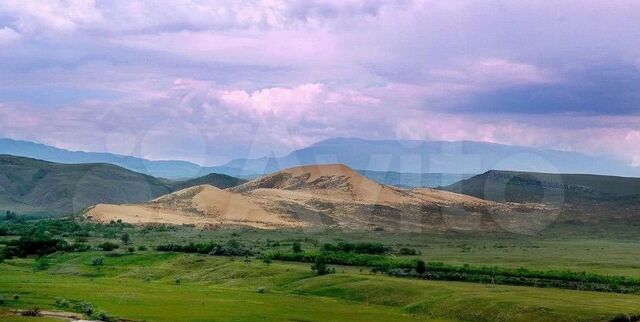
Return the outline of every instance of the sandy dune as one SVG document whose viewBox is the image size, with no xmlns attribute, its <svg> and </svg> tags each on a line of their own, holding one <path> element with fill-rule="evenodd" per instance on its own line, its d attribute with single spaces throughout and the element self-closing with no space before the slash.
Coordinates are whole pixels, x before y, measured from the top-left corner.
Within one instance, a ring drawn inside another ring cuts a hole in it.
<svg viewBox="0 0 640 322">
<path fill-rule="evenodd" d="M 98 205 L 87 210 L 86 216 L 99 222 L 119 219 L 136 224 L 155 223 L 178 224 L 193 224 L 201 227 L 220 226 L 248 226 L 262 228 L 309 228 L 332 227 L 348 229 L 373 229 L 422 231 L 429 230 L 502 230 L 492 217 L 492 213 L 498 212 L 502 215 L 512 212 L 513 205 L 495 203 L 460 194 L 432 189 L 418 189 L 406 190 L 379 184 L 362 176 L 348 167 L 338 164 L 296 167 L 259 178 L 236 187 L 225 190 L 206 185 L 188 188 L 139 205 Z"/>
<path fill-rule="evenodd" d="M 289 222 L 286 219 L 268 212 L 245 196 L 227 191 L 208 185 L 202 185 L 185 189 L 156 199 L 141 205 L 109 205 L 101 204 L 94 207 L 87 212 L 87 216 L 97 221 L 106 222 L 116 219 L 121 219 L 126 222 L 137 224 L 152 223 L 177 224 L 193 224 L 199 226 L 232 225 L 246 225 L 261 228 L 284 227 L 297 227 L 303 223 Z"/>
</svg>

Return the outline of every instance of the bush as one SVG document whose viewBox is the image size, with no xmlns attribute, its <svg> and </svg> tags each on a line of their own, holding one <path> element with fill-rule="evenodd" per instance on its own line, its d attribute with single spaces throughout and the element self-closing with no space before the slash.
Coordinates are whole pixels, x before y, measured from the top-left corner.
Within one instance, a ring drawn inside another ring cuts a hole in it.
<svg viewBox="0 0 640 322">
<path fill-rule="evenodd" d="M 612 322 L 636 322 L 640 321 L 640 315 L 635 315 L 619 314 L 611 320 L 609 321 Z"/>
<path fill-rule="evenodd" d="M 0 295 L 0 305 L 5 305 L 6 303 L 6 296 L 4 295 Z"/>
<path fill-rule="evenodd" d="M 67 247 L 67 241 L 60 239 L 53 239 L 49 237 L 39 236 L 40 237 L 23 236 L 18 239 L 7 242 L 6 246 L 3 251 L 1 257 L 8 259 L 12 258 L 15 256 L 23 258 L 32 255 L 44 256 L 58 251 L 63 250 Z"/>
<path fill-rule="evenodd" d="M 222 245 L 213 242 L 209 243 L 198 243 L 200 244 L 190 243 L 185 245 L 171 244 L 160 245 L 156 246 L 156 251 L 171 252 L 176 252 L 193 253 L 206 254 L 218 256 L 252 256 L 256 254 L 250 249 L 245 247 L 236 241 L 234 240 L 229 240 L 226 244 Z"/>
<path fill-rule="evenodd" d="M 269 292 L 268 291 L 268 289 L 264 287 L 259 287 L 256 291 L 257 293 L 261 293 L 261 294 Z"/>
<path fill-rule="evenodd" d="M 34 262 L 33 267 L 34 271 L 37 271 L 44 270 L 48 269 L 50 265 L 48 259 L 44 257 L 38 257 Z"/>
<path fill-rule="evenodd" d="M 146 251 L 148 250 L 147 246 L 143 245 L 139 245 L 141 246 L 138 246 L 138 250 L 141 251 Z"/>
<path fill-rule="evenodd" d="M 22 316 L 34 317 L 38 317 L 42 314 L 40 314 L 40 309 L 36 307 L 20 312 Z"/>
<path fill-rule="evenodd" d="M 302 252 L 301 245 L 300 243 L 296 241 L 296 242 L 293 243 L 292 248 L 293 252 L 296 253 L 300 253 Z"/>
<path fill-rule="evenodd" d="M 75 243 L 70 245 L 64 248 L 66 249 L 63 250 L 70 252 L 82 252 L 87 251 L 91 249 L 91 247 L 89 244 L 78 242 Z"/>
<path fill-rule="evenodd" d="M 130 235 L 127 233 L 123 233 L 121 237 L 121 242 L 122 240 L 123 244 L 128 245 L 131 239 Z"/>
<path fill-rule="evenodd" d="M 426 271 L 426 265 L 424 261 L 420 260 L 419 259 L 416 263 L 416 267 L 415 270 L 417 274 L 421 275 L 425 273 Z"/>
<path fill-rule="evenodd" d="M 13 295 L 14 302 L 15 301 L 19 301 L 20 299 L 20 295 L 16 293 Z"/>
<path fill-rule="evenodd" d="M 16 213 L 8 210 L 5 213 L 5 220 L 10 221 L 10 220 L 14 220 L 18 219 L 18 217 Z"/>
<path fill-rule="evenodd" d="M 128 247 L 128 252 L 130 253 L 134 253 L 135 252 L 135 248 L 133 247 Z"/>
<path fill-rule="evenodd" d="M 70 304 L 66 299 L 62 298 L 56 297 L 54 302 L 54 306 L 60 308 L 69 308 Z"/>
<path fill-rule="evenodd" d="M 85 314 L 88 316 L 92 316 L 94 312 L 94 307 L 92 303 L 88 302 L 81 302 L 74 304 L 73 309 L 76 312 L 80 313 Z"/>
<path fill-rule="evenodd" d="M 94 266 L 102 266 L 104 262 L 104 258 L 102 257 L 96 257 L 98 258 L 93 258 L 91 261 L 91 265 Z"/>
<path fill-rule="evenodd" d="M 117 244 L 110 242 L 108 242 L 108 241 L 98 245 L 98 247 L 102 249 L 104 251 L 112 251 L 119 248 L 120 246 Z"/>
<path fill-rule="evenodd" d="M 409 248 L 400 248 L 398 253 L 401 255 L 418 255 L 419 252 L 417 250 Z"/>
<path fill-rule="evenodd" d="M 365 254 L 378 255 L 388 253 L 391 249 L 387 247 L 380 243 L 352 243 L 340 242 L 335 245 L 328 243 L 323 245 L 322 250 L 328 252 L 341 252 L 348 253 Z"/>
<path fill-rule="evenodd" d="M 108 313 L 104 312 L 101 311 L 92 315 L 93 318 L 99 321 L 103 321 L 107 322 L 116 321 L 116 319 L 110 316 Z"/>
<path fill-rule="evenodd" d="M 327 261 L 325 257 L 323 256 L 317 256 L 314 264 L 311 268 L 319 275 L 323 275 L 335 272 L 334 270 L 328 269 L 327 265 Z"/>
</svg>

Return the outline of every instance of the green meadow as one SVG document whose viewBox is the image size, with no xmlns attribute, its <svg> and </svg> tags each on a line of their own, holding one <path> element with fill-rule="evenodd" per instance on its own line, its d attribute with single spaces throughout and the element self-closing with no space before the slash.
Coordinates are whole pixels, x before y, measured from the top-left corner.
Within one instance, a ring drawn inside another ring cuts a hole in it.
<svg viewBox="0 0 640 322">
<path fill-rule="evenodd" d="M 189 227 L 157 227 L 142 229 L 119 223 L 104 225 L 53 220 L 20 223 L 3 222 L 4 236 L 0 238 L 0 250 L 7 249 L 11 243 L 25 236 L 47 236 L 64 240 L 70 244 L 86 244 L 89 250 L 59 251 L 40 257 L 33 255 L 11 257 L 0 263 L 0 295 L 5 301 L 0 306 L 0 321 L 57 321 L 51 317 L 24 317 L 16 315 L 15 311 L 37 308 L 43 311 L 78 312 L 78 305 L 90 305 L 92 312 L 84 317 L 112 321 L 260 321 L 539 321 L 560 322 L 565 321 L 610 322 L 619 314 L 640 314 L 640 295 L 582 291 L 562 289 L 428 280 L 375 273 L 368 267 L 329 265 L 336 272 L 321 276 L 311 269 L 311 263 L 264 261 L 262 255 L 274 252 L 290 252 L 296 243 L 304 252 L 317 252 L 327 243 L 353 242 L 380 243 L 390 250 L 385 255 L 392 259 L 409 259 L 441 262 L 452 265 L 496 266 L 506 268 L 555 269 L 639 278 L 640 274 L 638 239 L 631 233 L 612 238 L 594 234 L 571 236 L 551 231 L 538 236 L 506 235 L 486 235 L 442 233 L 418 234 L 381 232 L 297 231 L 267 231 L 251 229 L 202 231 Z M 156 246 L 168 243 L 187 244 L 191 242 L 237 243 L 256 253 L 249 256 L 223 256 L 155 251 Z M 99 250 L 104 241 L 119 247 L 111 251 Z M 399 254 L 401 248 L 415 249 L 416 255 Z"/>
</svg>

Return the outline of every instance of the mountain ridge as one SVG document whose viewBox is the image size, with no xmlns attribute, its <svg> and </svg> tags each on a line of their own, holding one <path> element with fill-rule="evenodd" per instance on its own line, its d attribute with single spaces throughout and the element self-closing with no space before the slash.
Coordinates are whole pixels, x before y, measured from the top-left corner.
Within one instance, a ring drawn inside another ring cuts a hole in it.
<svg viewBox="0 0 640 322">
<path fill-rule="evenodd" d="M 515 171 L 577 173 L 588 173 L 604 175 L 640 176 L 640 168 L 632 167 L 622 162 L 604 157 L 589 156 L 581 153 L 474 141 L 432 141 L 410 140 L 368 140 L 356 138 L 333 138 L 318 142 L 307 147 L 295 150 L 281 157 L 264 157 L 256 159 L 235 159 L 223 165 L 255 173 L 268 173 L 292 167 L 304 165 L 341 163 L 362 171 L 413 173 L 437 173 L 478 174 L 494 169 Z"/>
<path fill-rule="evenodd" d="M 33 142 L 8 139 L 0 139 L 0 152 L 61 163 L 91 163 L 102 162 L 118 165 L 133 171 L 174 180 L 194 178 L 211 173 L 219 173 L 232 176 L 251 179 L 284 169 L 301 165 L 343 163 L 377 181 L 403 187 L 433 187 L 449 185 L 457 179 L 462 179 L 494 169 L 516 171 L 575 173 L 640 177 L 640 169 L 605 157 L 596 157 L 573 152 L 471 141 L 376 140 L 353 138 L 330 138 L 291 152 L 281 157 L 272 156 L 253 159 L 234 159 L 223 165 L 215 166 L 201 166 L 192 162 L 175 160 L 150 160 L 129 156 L 98 152 L 70 151 Z"/>
</svg>

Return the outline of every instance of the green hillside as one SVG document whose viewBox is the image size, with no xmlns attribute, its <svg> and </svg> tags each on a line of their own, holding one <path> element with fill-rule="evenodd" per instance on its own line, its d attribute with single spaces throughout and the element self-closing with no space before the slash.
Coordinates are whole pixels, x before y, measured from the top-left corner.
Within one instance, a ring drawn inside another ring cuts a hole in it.
<svg viewBox="0 0 640 322">
<path fill-rule="evenodd" d="M 570 223 L 592 223 L 598 225 L 609 222 L 622 222 L 636 226 L 640 223 L 640 217 L 636 215 L 640 212 L 640 178 L 577 174 L 557 174 L 503 171 L 492 170 L 487 172 L 442 188 L 441 189 L 473 196 L 492 201 L 524 203 L 530 202 L 547 204 L 558 209 L 559 213 L 558 221 Z"/>
<path fill-rule="evenodd" d="M 118 166 L 107 164 L 61 164 L 21 157 L 6 155 L 0 155 L 0 210 L 9 210 L 17 213 L 50 215 L 77 212 L 88 206 L 100 203 L 137 203 L 144 202 L 157 197 L 192 185 L 203 184 L 209 184 L 223 188 L 233 185 L 242 180 L 227 176 L 214 174 L 200 178 L 175 182 L 146 175 L 131 171 Z"/>
<path fill-rule="evenodd" d="M 640 178 L 636 178 L 609 176 L 581 174 L 557 174 L 492 170 L 442 188 L 446 190 L 461 193 L 493 201 L 527 202 L 553 198 L 559 196 L 564 198 L 567 202 L 580 200 L 601 201 L 619 201 L 640 199 Z"/>
</svg>

